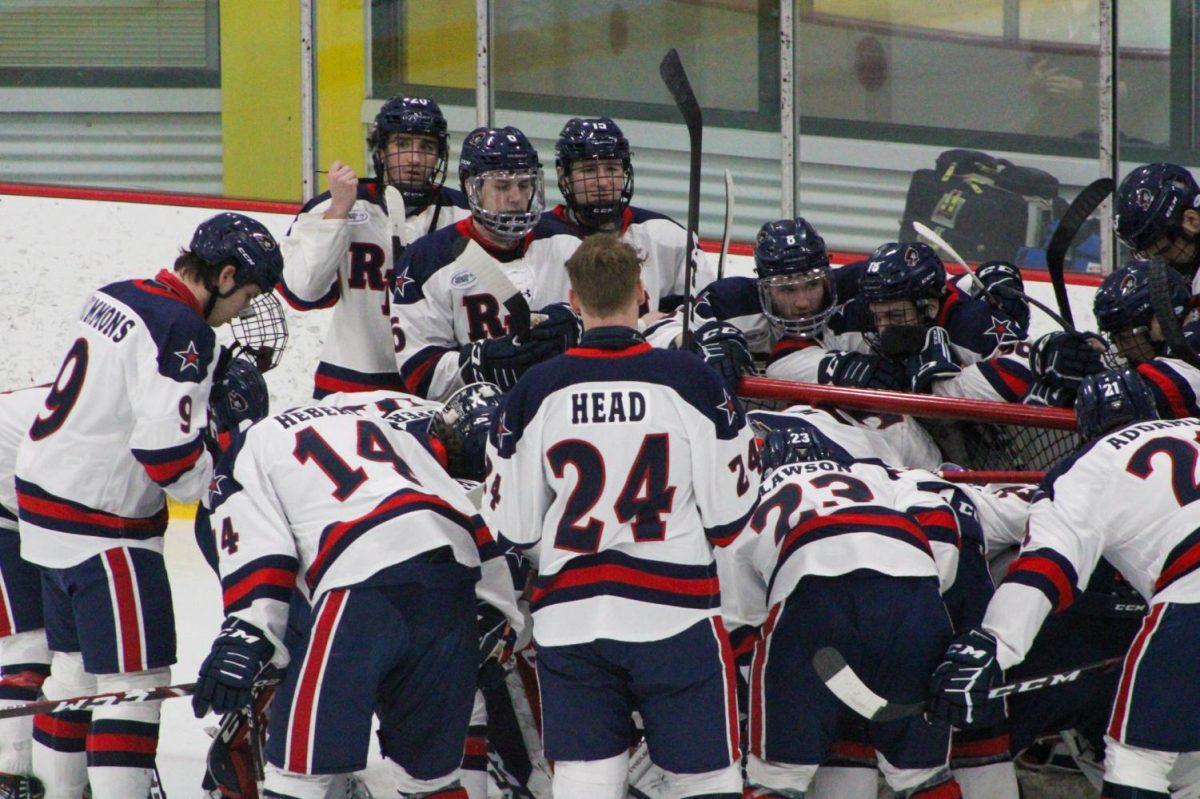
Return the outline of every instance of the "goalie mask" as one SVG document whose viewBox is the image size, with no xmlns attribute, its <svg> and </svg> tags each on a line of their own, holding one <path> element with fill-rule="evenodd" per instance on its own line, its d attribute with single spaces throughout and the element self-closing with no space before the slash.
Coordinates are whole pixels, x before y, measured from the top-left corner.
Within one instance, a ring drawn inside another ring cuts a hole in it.
<svg viewBox="0 0 1200 799">
<path fill-rule="evenodd" d="M 475 221 L 499 239 L 506 241 L 516 241 L 531 232 L 537 224 L 545 207 L 543 174 L 537 152 L 523 133 L 515 127 L 477 128 L 464 139 L 459 166 L 459 178 Z"/>
<path fill-rule="evenodd" d="M 869 307 L 870 328 L 863 336 L 874 350 L 889 358 L 900 358 L 915 354 L 923 348 L 927 331 L 937 316 L 946 285 L 946 271 L 943 263 L 931 247 L 921 242 L 903 244 L 891 242 L 882 245 L 871 255 L 860 286 L 860 295 Z"/>
<path fill-rule="evenodd" d="M 757 234 L 754 251 L 758 293 L 763 312 L 777 334 L 788 337 L 805 339 L 820 337 L 837 306 L 837 298 L 825 242 L 805 219 L 798 217 L 764 224 Z"/>
<path fill-rule="evenodd" d="M 615 122 L 607 117 L 570 119 L 560 133 L 555 146 L 555 158 L 559 188 L 570 211 L 581 224 L 593 228 L 619 230 L 624 213 L 632 198 L 634 181 L 629 142 Z"/>
<path fill-rule="evenodd" d="M 447 462 L 447 470 L 453 477 L 463 480 L 482 481 L 486 475 L 484 452 L 494 413 L 500 402 L 501 393 L 498 387 L 490 383 L 471 383 L 456 392 L 446 402 L 430 419 L 428 431 L 440 441 L 445 450 Z"/>
<path fill-rule="evenodd" d="M 1110 340 L 1121 355 L 1134 364 L 1144 362 L 1163 354 L 1165 346 L 1162 336 L 1155 337 L 1153 330 L 1154 311 L 1150 288 L 1150 274 L 1155 262 L 1132 259 L 1104 279 L 1094 298 L 1094 313 L 1099 328 Z M 1186 313 L 1190 294 L 1184 278 L 1175 269 L 1165 268 L 1170 292 L 1170 303 L 1177 319 L 1182 320 Z"/>
<path fill-rule="evenodd" d="M 1200 189 L 1187 169 L 1169 163 L 1154 163 L 1138 167 L 1122 181 L 1116 192 L 1116 213 L 1114 225 L 1118 237 L 1141 258 L 1162 260 L 1189 276 L 1195 273 L 1200 262 L 1200 237 L 1184 229 L 1184 215 L 1189 210 L 1196 211 L 1200 201 Z"/>
<path fill-rule="evenodd" d="M 377 184 L 381 192 L 386 185 L 393 185 L 400 191 L 408 210 L 423 208 L 431 203 L 445 181 L 449 154 L 447 122 L 438 104 L 431 99 L 396 96 L 387 101 L 376 116 L 367 141 L 370 148 Z"/>
</svg>

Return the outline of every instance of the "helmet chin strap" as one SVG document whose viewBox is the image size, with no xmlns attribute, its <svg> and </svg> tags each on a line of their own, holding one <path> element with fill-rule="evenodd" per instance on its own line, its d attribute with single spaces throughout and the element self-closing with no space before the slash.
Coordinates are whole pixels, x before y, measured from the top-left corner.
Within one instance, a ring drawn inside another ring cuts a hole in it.
<svg viewBox="0 0 1200 799">
<path fill-rule="evenodd" d="M 208 321 L 218 301 L 230 297 L 237 291 L 239 287 L 236 283 L 228 292 L 221 293 L 218 286 L 206 279 L 204 283 L 204 287 L 208 293 L 208 298 L 203 308 L 204 318 Z"/>
</svg>

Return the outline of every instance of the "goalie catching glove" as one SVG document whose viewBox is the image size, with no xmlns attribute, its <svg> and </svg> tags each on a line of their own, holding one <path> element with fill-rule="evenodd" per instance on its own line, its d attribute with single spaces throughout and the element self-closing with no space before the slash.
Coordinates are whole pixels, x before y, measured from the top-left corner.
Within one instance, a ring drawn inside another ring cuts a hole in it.
<svg viewBox="0 0 1200 799">
<path fill-rule="evenodd" d="M 486 382 L 493 383 L 504 391 L 510 390 L 525 371 L 538 363 L 560 354 L 578 342 L 582 326 L 578 318 L 566 304 L 558 303 L 543 308 L 541 312 L 546 318 L 530 330 L 528 337 L 524 340 L 514 334 L 492 339 L 483 339 L 465 344 L 460 348 L 459 363 L 460 374 L 465 383 Z"/>
<path fill-rule="evenodd" d="M 1004 699 L 990 699 L 989 690 L 1003 680 L 1003 674 L 996 657 L 997 642 L 993 636 L 977 627 L 960 634 L 953 639 L 948 647 L 943 660 L 932 675 L 928 713 L 929 719 L 949 724 L 958 729 L 978 728 L 999 723 L 1004 717 Z"/>
<path fill-rule="evenodd" d="M 252 702 L 255 681 L 274 655 L 275 647 L 258 628 L 235 617 L 229 617 L 226 621 L 200 668 L 192 703 L 196 717 L 203 717 L 210 709 L 221 714 L 247 706 Z"/>
</svg>

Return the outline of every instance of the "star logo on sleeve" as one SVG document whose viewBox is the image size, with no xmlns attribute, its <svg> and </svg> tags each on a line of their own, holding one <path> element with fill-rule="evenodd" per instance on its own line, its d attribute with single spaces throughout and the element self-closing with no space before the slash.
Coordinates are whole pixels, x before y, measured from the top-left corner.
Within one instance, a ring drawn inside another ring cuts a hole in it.
<svg viewBox="0 0 1200 799">
<path fill-rule="evenodd" d="M 1010 322 L 991 315 L 992 326 L 985 331 L 985 334 L 995 337 L 998 344 L 1005 341 L 1015 339 L 1016 337 L 1012 330 L 1012 326 Z"/>
<path fill-rule="evenodd" d="M 499 449 L 504 449 L 507 445 L 507 437 L 511 436 L 512 432 L 508 427 L 506 423 L 506 411 L 499 416 L 495 428 L 495 433 Z"/>
<path fill-rule="evenodd" d="M 409 276 L 410 267 L 406 266 L 403 271 L 395 273 L 395 298 L 404 300 L 408 286 L 416 283 L 415 279 Z"/>
<path fill-rule="evenodd" d="M 189 369 L 194 369 L 198 375 L 200 372 L 200 355 L 197 349 L 194 341 L 189 341 L 187 347 L 182 350 L 173 352 L 175 356 L 180 358 L 181 362 L 179 366 L 179 370 L 181 374 L 185 372 Z"/>
<path fill-rule="evenodd" d="M 217 474 L 213 476 L 208 487 L 208 505 L 211 509 L 216 500 L 222 498 L 224 494 L 223 482 L 228 479 L 226 475 Z"/>
<path fill-rule="evenodd" d="M 726 388 L 723 392 L 724 401 L 716 406 L 718 410 L 726 413 L 727 422 L 730 426 L 734 425 L 740 414 L 738 405 Z"/>
</svg>

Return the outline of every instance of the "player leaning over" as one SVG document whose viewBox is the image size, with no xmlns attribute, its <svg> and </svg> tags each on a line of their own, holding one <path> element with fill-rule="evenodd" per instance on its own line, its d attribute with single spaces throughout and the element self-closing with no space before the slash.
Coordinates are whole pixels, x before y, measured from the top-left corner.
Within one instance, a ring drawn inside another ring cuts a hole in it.
<svg viewBox="0 0 1200 799">
<path fill-rule="evenodd" d="M 327 173 L 330 190 L 314 198 L 303 208 L 281 243 L 285 264 L 282 294 L 298 311 L 334 307 L 315 377 L 314 397 L 319 398 L 336 391 L 400 390 L 393 336 L 389 321 L 388 291 L 394 262 L 393 233 L 384 196 L 385 187 L 396 186 L 404 201 L 404 241 L 409 242 L 468 216 L 466 199 L 459 191 L 444 187 L 449 151 L 446 119 L 432 99 L 396 96 L 388 100 L 377 114 L 368 137 L 375 177 L 359 179 L 350 166 L 335 160 Z"/>
<path fill-rule="evenodd" d="M 1117 189 L 1115 202 L 1116 212 L 1114 223 L 1118 237 L 1140 258 L 1164 260 L 1192 283 L 1192 293 L 1197 293 L 1197 268 L 1200 264 L 1200 187 L 1187 169 L 1171 163 L 1153 163 L 1139 167 L 1128 174 Z"/>
<path fill-rule="evenodd" d="M 1150 602 L 1149 612 L 1128 653 L 1106 736 L 1105 782 L 1101 794 L 1108 799 L 1167 799 L 1168 773 L 1180 753 L 1200 750 L 1200 739 L 1193 721 L 1200 710 L 1200 659 L 1196 658 L 1199 586 L 1197 569 L 1200 508 L 1193 475 L 1200 447 L 1195 443 L 1199 420 L 1149 421 L 1156 418 L 1154 401 L 1142 378 L 1128 369 L 1085 378 L 1075 408 L 1087 444 L 1047 475 L 1032 510 L 1022 552 L 991 601 L 981 627 L 957 638 L 933 677 L 931 713 L 959 727 L 980 722 L 1003 712 L 1002 705 L 987 697 L 989 688 L 1000 680 L 1000 671 L 1022 661 L 1048 614 L 1068 607 L 1076 598 L 1103 556 Z"/>
<path fill-rule="evenodd" d="M 555 145 L 555 161 L 559 188 L 566 203 L 543 214 L 538 234 L 547 235 L 557 261 L 563 264 L 586 236 L 596 232 L 611 232 L 633 246 L 643 260 L 642 274 L 648 297 L 641 313 L 674 311 L 686 294 L 686 265 L 688 254 L 688 233 L 668 216 L 631 205 L 634 187 L 634 173 L 629 141 L 615 122 L 607 117 L 571 118 L 561 130 Z M 705 286 L 715 278 L 715 271 L 702 252 L 697 249 L 694 285 Z"/>
<path fill-rule="evenodd" d="M 380 745 L 401 797 L 466 798 L 458 779 L 480 660 L 480 636 L 476 621 L 476 593 L 503 610 L 516 630 L 522 623 L 505 560 L 458 482 L 447 474 L 423 441 L 402 430 L 414 417 L 404 402 L 380 401 L 290 409 L 260 422 L 221 460 L 208 497 L 225 603 L 225 623 L 201 669 L 193 705 L 197 714 L 230 711 L 249 704 L 256 678 L 268 663 L 288 670 L 270 711 L 265 796 L 292 799 L 323 799 L 339 777 L 365 767 L 373 713 L 380 718 Z M 298 586 L 313 603 L 310 625 L 292 663 L 284 639 L 290 594 Z"/>
<path fill-rule="evenodd" d="M 475 129 L 464 140 L 458 174 L 471 209 L 471 217 L 420 239 L 408 247 L 392 278 L 392 327 L 396 336 L 395 359 L 405 392 L 441 400 L 466 383 L 491 382 L 507 390 L 527 367 L 560 353 L 577 338 L 578 320 L 565 305 L 566 287 L 561 264 L 546 259 L 552 254 L 534 232 L 544 207 L 543 178 L 537 152 L 519 129 L 509 127 Z M 520 291 L 533 307 L 549 316 L 527 333 L 514 326 L 504 302 L 511 287 Z"/>
<path fill-rule="evenodd" d="M 161 546 L 167 521 L 166 495 L 187 503 L 198 498 L 211 481 L 212 461 L 204 443 L 216 347 L 214 331 L 278 282 L 283 263 L 276 242 L 261 224 L 240 214 L 222 213 L 202 223 L 171 271 L 162 269 L 153 279 L 120 281 L 97 290 L 82 309 L 75 338 L 17 457 L 16 476 L 22 557 L 42 567 L 47 636 L 52 653 L 51 674 L 42 688 L 49 699 L 164 685 L 175 656 L 174 616 Z M 33 773 L 46 783 L 48 797 L 77 799 L 89 779 L 95 799 L 145 797 L 150 783 L 158 737 L 159 705 L 144 703 L 95 709 L 89 726 L 82 714 L 36 717 Z"/>
<path fill-rule="evenodd" d="M 758 482 L 756 446 L 736 399 L 694 354 L 651 348 L 635 330 L 643 291 L 638 253 L 611 234 L 597 234 L 585 240 L 566 265 L 571 277 L 571 303 L 583 314 L 585 331 L 579 347 L 531 370 L 505 398 L 488 440 L 493 472 L 485 483 L 484 510 L 500 540 L 527 548 L 537 571 L 532 601 L 546 758 L 555 761 L 553 784 L 555 799 L 624 799 L 633 710 L 640 710 L 652 761 L 668 773 L 668 796 L 734 799 L 741 796 L 735 678 L 732 651 L 719 615 L 720 594 L 711 547 L 731 542 L 754 506 Z"/>
</svg>

